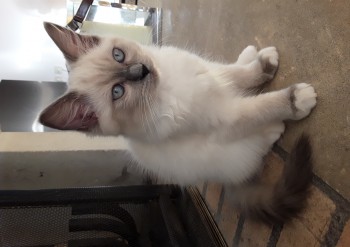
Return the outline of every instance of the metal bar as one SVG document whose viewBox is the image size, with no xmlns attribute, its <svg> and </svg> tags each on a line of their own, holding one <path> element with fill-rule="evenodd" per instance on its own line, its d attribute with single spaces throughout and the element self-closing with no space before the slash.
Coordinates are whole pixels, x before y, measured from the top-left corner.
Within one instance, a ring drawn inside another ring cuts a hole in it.
<svg viewBox="0 0 350 247">
<path fill-rule="evenodd" d="M 63 205 L 75 203 L 88 202 L 129 202 L 140 203 L 145 202 L 151 199 L 155 199 L 159 198 L 160 194 L 165 194 L 170 195 L 175 187 L 159 185 L 138 185 L 136 186 L 114 187 L 82 188 L 56 189 L 32 190 L 0 190 L 0 207 L 9 206 L 31 206 L 54 205 Z"/>
<path fill-rule="evenodd" d="M 188 247 L 192 246 L 189 241 L 188 237 L 182 223 L 180 219 L 179 220 L 178 212 L 175 206 L 172 202 L 169 197 L 161 196 L 160 197 L 159 202 L 162 213 L 162 215 L 169 233 L 171 240 L 174 245 L 175 246 Z"/>
<path fill-rule="evenodd" d="M 129 227 L 123 223 L 116 220 L 104 218 L 81 218 L 77 219 L 71 219 L 69 222 L 69 232 L 90 231 L 97 231 L 112 232 L 118 234 L 122 238 L 128 242 L 132 246 L 137 246 L 138 238 L 138 233 L 131 231 Z"/>
<path fill-rule="evenodd" d="M 84 239 L 70 240 L 68 243 L 68 247 L 128 247 L 129 245 L 116 238 L 100 238 L 96 239 Z"/>
<path fill-rule="evenodd" d="M 120 220 L 131 228 L 132 231 L 137 232 L 137 228 L 134 220 L 127 210 L 124 209 L 114 203 L 103 204 L 99 202 L 100 203 L 96 203 L 82 204 L 72 205 L 72 215 L 81 215 L 96 214 L 109 215 L 114 217 Z"/>
</svg>

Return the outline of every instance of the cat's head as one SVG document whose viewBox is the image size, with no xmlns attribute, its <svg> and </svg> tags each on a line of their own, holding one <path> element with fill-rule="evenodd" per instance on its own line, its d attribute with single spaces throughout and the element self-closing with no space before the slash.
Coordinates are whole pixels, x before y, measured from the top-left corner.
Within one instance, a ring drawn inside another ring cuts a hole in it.
<svg viewBox="0 0 350 247">
<path fill-rule="evenodd" d="M 150 99 L 156 99 L 155 91 L 159 82 L 159 74 L 153 60 L 151 53 L 137 43 L 119 38 L 106 38 L 84 35 L 80 35 L 60 26 L 49 23 L 44 23 L 46 31 L 63 53 L 67 61 L 69 69 L 69 88 L 67 93 L 45 109 L 41 114 L 39 119 L 42 124 L 53 128 L 64 130 L 77 130 L 105 135 L 124 135 L 128 136 L 145 134 L 145 118 L 149 119 L 151 114 Z"/>
</svg>

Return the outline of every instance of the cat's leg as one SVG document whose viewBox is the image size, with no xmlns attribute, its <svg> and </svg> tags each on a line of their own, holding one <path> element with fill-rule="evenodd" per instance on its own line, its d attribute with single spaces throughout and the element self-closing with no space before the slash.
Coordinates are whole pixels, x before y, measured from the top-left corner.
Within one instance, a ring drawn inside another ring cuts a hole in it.
<svg viewBox="0 0 350 247">
<path fill-rule="evenodd" d="M 228 107 L 224 117 L 229 117 L 228 121 L 231 121 L 232 126 L 241 126 L 241 129 L 247 132 L 258 129 L 260 127 L 270 123 L 291 119 L 289 120 L 298 120 L 304 118 L 309 114 L 316 104 L 316 94 L 314 89 L 311 85 L 304 83 L 300 83 L 291 86 L 288 88 L 255 96 L 245 97 L 238 100 L 232 100 L 232 105 L 233 109 Z M 230 114 L 229 111 L 232 111 L 231 116 L 226 114 Z"/>
<path fill-rule="evenodd" d="M 261 134 L 263 136 L 267 143 L 267 146 L 270 146 L 276 142 L 281 136 L 284 132 L 285 128 L 285 124 L 281 121 L 280 122 L 276 122 L 269 124 L 265 127 L 262 129 Z"/>
<path fill-rule="evenodd" d="M 278 67 L 278 53 L 275 47 L 268 47 L 263 49 L 258 52 L 254 46 L 248 46 L 240 55 L 236 63 L 229 65 L 223 65 L 219 71 L 220 77 L 224 77 L 224 80 L 232 83 L 236 88 L 245 89 L 256 87 L 264 83 L 273 79 Z"/>
<path fill-rule="evenodd" d="M 244 137 L 233 142 L 229 142 L 225 147 L 227 151 L 228 156 L 222 155 L 217 151 L 212 153 L 209 157 L 213 159 L 211 163 L 222 164 L 227 164 L 227 166 L 215 166 L 214 171 L 211 171 L 211 174 L 215 174 L 215 172 L 219 171 L 223 181 L 226 181 L 230 183 L 241 183 L 253 177 L 257 172 L 263 168 L 262 163 L 263 165 L 262 159 L 271 149 L 272 145 L 279 139 L 284 130 L 284 126 L 283 122 L 276 122 L 260 128 L 255 133 L 251 133 Z M 222 177 L 227 176 L 226 179 Z M 222 160 L 223 158 L 227 160 Z"/>
<path fill-rule="evenodd" d="M 235 64 L 238 65 L 243 65 L 248 64 L 257 58 L 258 54 L 257 48 L 255 46 L 249 45 L 251 46 L 246 47 L 241 53 L 238 58 Z"/>
</svg>

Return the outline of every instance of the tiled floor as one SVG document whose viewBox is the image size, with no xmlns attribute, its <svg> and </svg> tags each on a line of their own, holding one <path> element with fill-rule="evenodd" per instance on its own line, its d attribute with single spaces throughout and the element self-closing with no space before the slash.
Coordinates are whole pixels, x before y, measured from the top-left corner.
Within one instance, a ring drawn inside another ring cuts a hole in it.
<svg viewBox="0 0 350 247">
<path fill-rule="evenodd" d="M 350 32 L 350 2 L 346 0 L 330 1 L 309 1 L 305 0 L 289 1 L 267 0 L 257 1 L 235 0 L 223 0 L 217 1 L 205 0 L 177 1 L 165 0 L 160 2 L 164 10 L 164 28 L 163 33 L 165 43 L 191 49 L 197 52 L 221 61 L 234 62 L 240 52 L 248 45 L 254 45 L 260 48 L 273 45 L 278 48 L 280 55 L 280 66 L 276 77 L 270 85 L 271 89 L 282 88 L 297 82 L 309 82 L 314 86 L 318 94 L 318 104 L 311 116 L 303 121 L 289 123 L 285 136 L 281 142 L 281 146 L 288 151 L 296 138 L 303 131 L 309 133 L 312 137 L 316 163 L 315 172 L 346 198 L 350 200 L 350 97 L 350 52 L 349 48 Z"/>
<path fill-rule="evenodd" d="M 296 138 L 303 132 L 310 133 L 313 143 L 315 166 L 315 188 L 309 207 L 302 219 L 284 227 L 285 232 L 276 226 L 272 231 L 268 246 L 320 246 L 350 246 L 344 232 L 341 237 L 341 231 L 348 228 L 350 191 L 350 51 L 349 47 L 350 33 L 350 1 L 345 0 L 315 1 L 301 0 L 289 1 L 267 0 L 256 1 L 236 0 L 193 0 L 189 1 L 155 0 L 151 5 L 162 6 L 164 13 L 163 33 L 164 43 L 190 49 L 211 58 L 226 62 L 234 62 L 242 49 L 249 45 L 254 45 L 260 48 L 273 45 L 278 48 L 280 55 L 280 66 L 276 77 L 267 89 L 282 88 L 297 82 L 309 82 L 314 86 L 318 94 L 318 105 L 309 118 L 302 121 L 289 123 L 284 137 L 279 143 L 280 150 L 288 152 Z M 232 227 L 223 231 L 224 235 L 229 235 L 228 241 L 229 245 L 236 244 L 243 246 L 266 246 L 266 241 L 261 242 L 251 238 L 244 238 L 245 228 L 239 230 L 241 239 L 237 239 L 236 225 L 239 220 L 235 217 L 235 224 L 230 224 L 232 213 L 226 218 L 215 210 L 220 203 L 218 192 L 214 192 L 221 186 L 209 184 L 205 186 L 207 199 L 216 198 L 218 204 L 212 201 L 208 203 L 213 212 L 214 218 L 223 220 L 220 224 Z M 236 236 L 233 240 L 232 231 L 236 231 Z M 223 215 L 229 213 L 221 209 Z M 251 225 L 248 221 L 247 226 Z"/>
</svg>

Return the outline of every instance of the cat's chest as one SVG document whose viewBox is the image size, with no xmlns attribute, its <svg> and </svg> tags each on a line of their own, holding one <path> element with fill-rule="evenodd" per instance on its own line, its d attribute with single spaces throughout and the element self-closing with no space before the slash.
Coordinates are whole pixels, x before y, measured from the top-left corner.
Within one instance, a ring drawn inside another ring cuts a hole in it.
<svg viewBox="0 0 350 247">
<path fill-rule="evenodd" d="M 187 138 L 156 144 L 150 144 L 135 142 L 129 142 L 132 155 L 137 162 L 144 168 L 158 175 L 166 181 L 175 182 L 181 184 L 190 184 L 203 179 L 212 179 L 217 181 L 230 182 L 239 182 L 243 179 L 250 176 L 260 162 L 262 156 L 261 145 L 254 140 L 242 142 L 241 141 L 221 142 L 212 137 L 202 136 L 190 136 Z"/>
<path fill-rule="evenodd" d="M 131 152 L 139 159 L 143 162 L 150 163 L 166 163 L 170 161 L 178 160 L 182 160 L 184 162 L 189 160 L 193 160 L 193 156 L 200 152 L 202 153 L 207 153 L 212 149 L 221 145 L 212 137 L 204 136 L 193 136 L 185 138 L 181 138 L 158 143 L 149 143 L 130 141 Z"/>
<path fill-rule="evenodd" d="M 227 157 L 232 155 L 232 143 L 225 143 L 212 136 L 202 136 L 198 135 L 196 136 L 187 136 L 189 137 L 153 144 L 155 143 L 150 143 L 130 142 L 130 148 L 133 155 L 139 162 L 150 167 L 159 167 L 170 166 L 174 168 L 177 167 L 177 168 L 189 166 L 196 166 L 196 164 L 210 162 L 214 161 L 221 162 L 227 161 Z"/>
</svg>

